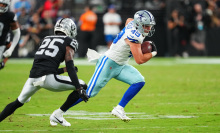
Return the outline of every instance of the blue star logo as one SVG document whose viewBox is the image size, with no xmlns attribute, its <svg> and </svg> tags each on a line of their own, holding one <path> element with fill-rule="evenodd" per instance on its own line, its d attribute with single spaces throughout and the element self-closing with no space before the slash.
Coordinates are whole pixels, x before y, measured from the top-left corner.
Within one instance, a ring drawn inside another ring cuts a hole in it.
<svg viewBox="0 0 220 133">
<path fill-rule="evenodd" d="M 143 17 L 144 13 L 140 14 L 139 15 L 140 22 L 142 22 L 142 19 L 144 16 Z"/>
</svg>

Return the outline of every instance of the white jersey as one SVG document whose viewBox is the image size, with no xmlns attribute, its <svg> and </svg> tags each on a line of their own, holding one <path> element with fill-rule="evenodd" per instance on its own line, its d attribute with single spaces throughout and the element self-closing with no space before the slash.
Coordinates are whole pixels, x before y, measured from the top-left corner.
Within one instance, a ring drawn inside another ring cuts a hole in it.
<svg viewBox="0 0 220 133">
<path fill-rule="evenodd" d="M 109 57 L 111 59 L 120 65 L 122 65 L 127 64 L 127 63 L 132 56 L 131 49 L 130 51 L 130 46 L 127 44 L 126 44 L 125 40 L 127 37 L 130 42 L 139 43 L 143 43 L 143 41 L 145 37 L 134 27 L 133 22 L 134 21 L 132 21 L 128 23 L 124 28 L 117 36 L 114 40 L 109 50 L 105 52 L 105 56 Z"/>
</svg>

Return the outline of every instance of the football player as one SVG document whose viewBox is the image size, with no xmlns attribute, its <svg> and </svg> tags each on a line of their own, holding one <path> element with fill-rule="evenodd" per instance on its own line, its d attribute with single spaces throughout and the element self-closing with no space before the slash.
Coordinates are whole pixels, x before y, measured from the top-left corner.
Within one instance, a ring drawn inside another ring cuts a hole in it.
<svg viewBox="0 0 220 133">
<path fill-rule="evenodd" d="M 86 92 L 89 97 L 93 97 L 97 95 L 100 90 L 105 86 L 110 79 L 114 78 L 125 83 L 129 84 L 130 86 L 125 93 L 118 105 L 112 110 L 111 114 L 118 117 L 125 122 L 130 121 L 130 118 L 126 116 L 124 109 L 128 103 L 141 89 L 145 85 L 145 80 L 139 71 L 132 66 L 128 64 L 128 60 L 133 56 L 137 64 L 142 64 L 146 62 L 156 55 L 157 51 L 156 47 L 154 43 L 151 43 L 153 52 L 149 53 L 143 54 L 141 50 L 141 45 L 145 37 L 151 37 L 155 31 L 154 27 L 156 23 L 153 16 L 150 11 L 142 10 L 135 13 L 134 18 L 128 18 L 125 25 L 124 29 L 120 32 L 114 40 L 109 50 L 104 53 L 104 55 L 100 56 L 96 64 L 95 72 L 94 73 L 88 84 L 88 88 L 87 88 Z M 99 54 L 88 52 L 87 51 L 87 55 L 89 59 L 93 60 L 98 59 L 94 55 L 99 56 Z M 60 114 L 56 109 L 51 116 Z M 80 99 L 71 106 L 73 106 L 82 101 L 82 99 Z"/>
<path fill-rule="evenodd" d="M 17 16 L 12 12 L 8 11 L 9 9 L 10 4 L 11 0 L 0 0 L 0 62 L 0 69 L 4 68 L 5 64 L 7 60 L 11 55 L 14 50 L 14 49 L 18 43 L 20 36 L 20 30 L 19 25 L 17 21 Z M 11 43 L 7 42 L 7 36 L 9 32 L 9 30 L 11 30 L 14 36 L 12 41 L 11 45 L 9 44 Z M 4 51 L 6 47 L 8 48 L 4 53 Z M 4 55 L 5 59 L 2 61 Z"/>
<path fill-rule="evenodd" d="M 20 94 L 17 99 L 13 102 L 7 105 L 0 115 L 0 122 L 10 115 L 18 108 L 22 106 L 26 102 L 30 101 L 31 96 L 35 93 L 41 88 L 44 88 L 48 90 L 58 92 L 60 91 L 73 90 L 73 91 L 68 98 L 70 102 L 65 103 L 61 108 L 63 110 L 67 110 L 71 104 L 80 98 L 87 102 L 88 98 L 85 90 L 87 87 L 84 81 L 78 79 L 74 65 L 73 61 L 73 57 L 75 53 L 78 48 L 78 42 L 74 39 L 77 34 L 77 29 L 75 24 L 70 18 L 64 18 L 57 21 L 55 25 L 54 30 L 55 35 L 47 36 L 41 41 L 40 46 L 37 52 L 36 52 L 32 68 L 29 77 L 26 82 Z M 54 116 L 53 121 L 58 122 L 62 125 L 67 126 L 71 125 L 64 119 L 60 119 L 60 116 Z M 64 61 L 65 60 L 66 67 L 62 68 L 59 68 L 60 63 Z M 59 75 L 67 71 L 69 76 L 65 76 Z"/>
</svg>

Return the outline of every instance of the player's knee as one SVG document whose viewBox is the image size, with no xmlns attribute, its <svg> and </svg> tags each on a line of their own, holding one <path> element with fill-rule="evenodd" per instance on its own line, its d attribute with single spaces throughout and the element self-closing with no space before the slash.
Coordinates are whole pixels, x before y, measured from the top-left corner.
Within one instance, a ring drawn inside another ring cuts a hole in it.
<svg viewBox="0 0 220 133">
<path fill-rule="evenodd" d="M 142 89 L 145 84 L 145 82 L 139 82 L 135 84 L 132 85 L 135 85 L 137 89 Z"/>
<path fill-rule="evenodd" d="M 139 82 L 139 84 L 142 88 L 145 84 L 145 81 L 143 82 Z"/>
<path fill-rule="evenodd" d="M 91 93 L 90 97 L 89 95 L 90 98 L 94 97 L 99 93 Z"/>
<path fill-rule="evenodd" d="M 24 102 L 26 103 L 30 101 L 31 99 L 31 97 L 30 97 Z"/>
</svg>

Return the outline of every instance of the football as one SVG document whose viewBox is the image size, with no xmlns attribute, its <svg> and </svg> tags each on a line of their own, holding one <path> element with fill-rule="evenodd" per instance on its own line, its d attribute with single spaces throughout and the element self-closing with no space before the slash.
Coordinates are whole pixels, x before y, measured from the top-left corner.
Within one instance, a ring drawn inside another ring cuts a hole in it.
<svg viewBox="0 0 220 133">
<path fill-rule="evenodd" d="M 150 41 L 144 41 L 141 45 L 141 49 L 143 54 L 147 53 L 151 53 L 152 51 L 152 47 L 150 43 L 152 42 Z"/>
</svg>

